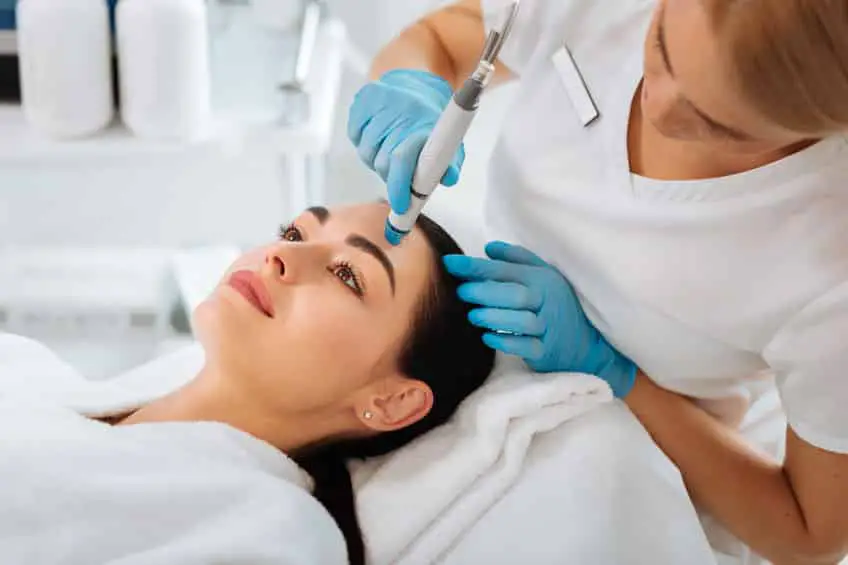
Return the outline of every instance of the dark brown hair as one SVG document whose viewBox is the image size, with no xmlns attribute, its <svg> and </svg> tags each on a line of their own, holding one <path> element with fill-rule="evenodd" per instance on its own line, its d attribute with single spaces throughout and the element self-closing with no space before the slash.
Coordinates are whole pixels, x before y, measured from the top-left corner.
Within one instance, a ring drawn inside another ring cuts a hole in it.
<svg viewBox="0 0 848 565">
<path fill-rule="evenodd" d="M 407 377 L 426 383 L 433 392 L 433 406 L 426 416 L 408 427 L 362 439 L 347 440 L 327 445 L 296 460 L 314 478 L 315 486 L 314 495 L 332 515 L 345 537 L 350 565 L 365 565 L 365 548 L 357 518 L 353 490 L 346 462 L 350 459 L 361 459 L 382 455 L 398 449 L 430 430 L 446 422 L 455 412 L 462 401 L 483 384 L 493 368 L 496 353 L 482 343 L 482 331 L 468 323 L 469 306 L 459 299 L 456 292 L 458 283 L 444 268 L 441 258 L 445 255 L 462 253 L 461 247 L 436 223 L 422 214 L 417 225 L 427 241 L 432 252 L 432 273 L 429 288 L 421 302 L 409 336 L 400 354 L 399 369 Z"/>
</svg>

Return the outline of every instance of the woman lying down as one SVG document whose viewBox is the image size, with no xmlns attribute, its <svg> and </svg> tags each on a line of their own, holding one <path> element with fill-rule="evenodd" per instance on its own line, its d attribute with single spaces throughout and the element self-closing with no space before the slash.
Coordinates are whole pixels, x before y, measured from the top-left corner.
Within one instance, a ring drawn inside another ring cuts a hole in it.
<svg viewBox="0 0 848 565">
<path fill-rule="evenodd" d="M 198 339 L 205 352 L 205 366 L 190 383 L 143 405 L 95 419 L 45 399 L 4 393 L 0 382 L 0 562 L 20 564 L 234 564 L 313 565 L 363 563 L 363 544 L 354 511 L 353 493 L 344 460 L 387 454 L 449 419 L 461 401 L 482 384 L 492 370 L 494 355 L 482 342 L 480 332 L 467 323 L 467 307 L 456 298 L 455 282 L 443 269 L 439 256 L 461 252 L 455 242 L 437 225 L 423 216 L 403 245 L 394 249 L 383 242 L 383 227 L 388 207 L 374 204 L 342 209 L 311 209 L 280 233 L 280 240 L 242 256 L 193 316 Z"/>
</svg>

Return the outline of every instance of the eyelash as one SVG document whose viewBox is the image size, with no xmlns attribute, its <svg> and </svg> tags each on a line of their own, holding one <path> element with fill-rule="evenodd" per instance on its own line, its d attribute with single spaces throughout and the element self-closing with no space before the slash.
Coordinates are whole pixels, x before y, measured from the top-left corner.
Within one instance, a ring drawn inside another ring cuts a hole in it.
<svg viewBox="0 0 848 565">
<path fill-rule="evenodd" d="M 360 298 L 364 296 L 364 286 L 361 278 L 352 264 L 347 261 L 341 260 L 335 262 L 328 267 L 328 271 L 341 281 L 348 289 Z M 294 243 L 304 241 L 301 230 L 294 224 L 280 226 L 279 235 L 279 240 Z M 296 237 L 298 239 L 291 239 L 290 236 Z"/>
</svg>

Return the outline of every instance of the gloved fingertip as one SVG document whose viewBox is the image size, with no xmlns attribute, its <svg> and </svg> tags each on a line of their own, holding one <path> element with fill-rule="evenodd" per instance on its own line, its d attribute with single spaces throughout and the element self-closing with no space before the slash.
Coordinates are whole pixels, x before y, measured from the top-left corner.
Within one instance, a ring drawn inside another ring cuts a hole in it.
<svg viewBox="0 0 848 565">
<path fill-rule="evenodd" d="M 497 335 L 490 333 L 483 333 L 482 340 L 485 345 L 493 349 L 498 349 L 497 344 Z"/>
<path fill-rule="evenodd" d="M 454 186 L 458 183 L 459 179 L 459 171 L 456 167 L 452 165 L 446 171 L 443 176 L 441 180 L 441 184 L 446 187 L 450 187 Z"/>
<path fill-rule="evenodd" d="M 392 181 L 392 172 L 390 168 L 388 175 L 388 182 L 387 186 L 388 190 L 388 198 L 391 209 L 398 215 L 403 215 L 408 211 L 411 204 L 411 195 L 408 189 L 402 188 L 397 181 Z"/>
<path fill-rule="evenodd" d="M 447 272 L 456 277 L 461 277 L 465 272 L 465 268 L 463 267 L 464 261 L 461 256 L 448 256 L 441 261 L 447 271 Z M 465 299 L 465 289 L 464 291 L 461 285 L 456 291 L 460 298 Z"/>
<path fill-rule="evenodd" d="M 506 256 L 512 245 L 502 241 L 497 240 L 495 241 L 491 241 L 487 243 L 484 250 L 486 254 L 489 258 L 501 260 Z"/>
<path fill-rule="evenodd" d="M 449 273 L 458 278 L 470 278 L 474 272 L 473 259 L 464 255 L 457 255 L 445 263 L 445 266 Z"/>
<path fill-rule="evenodd" d="M 464 255 L 452 254 L 450 255 L 446 255 L 442 257 L 442 262 L 445 267 L 449 272 L 453 273 L 464 260 Z M 462 289 L 461 285 L 459 288 Z"/>
</svg>

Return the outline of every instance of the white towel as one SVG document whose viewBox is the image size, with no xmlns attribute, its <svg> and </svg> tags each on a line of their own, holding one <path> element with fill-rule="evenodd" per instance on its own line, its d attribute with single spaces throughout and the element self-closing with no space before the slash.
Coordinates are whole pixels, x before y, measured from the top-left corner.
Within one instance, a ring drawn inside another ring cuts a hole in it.
<svg viewBox="0 0 848 565">
<path fill-rule="evenodd" d="M 358 510 L 372 565 L 400 564 L 411 565 L 438 562 L 462 536 L 519 479 L 531 439 L 613 399 L 609 386 L 594 377 L 578 374 L 532 374 L 520 360 L 499 356 L 495 371 L 484 386 L 463 403 L 453 420 L 395 453 L 352 467 Z M 61 399 L 64 405 L 89 415 L 107 415 L 146 402 L 172 391 L 193 378 L 204 362 L 203 350 L 195 344 L 106 381 L 82 384 L 74 377 L 66 387 L 55 381 L 45 388 L 22 363 L 17 363 L 16 390 Z M 41 356 L 51 355 L 45 347 L 7 335 L 6 340 L 21 340 L 6 349 Z M 0 336 L 0 364 L 3 360 L 3 336 Z M 68 367 L 64 372 L 74 374 Z"/>
<path fill-rule="evenodd" d="M 0 555 L 3 563 L 19 565 L 212 565 L 218 563 L 248 563 L 258 565 L 342 565 L 345 561 L 345 542 L 331 518 L 307 490 L 311 479 L 283 453 L 253 437 L 223 424 L 180 422 L 115 427 L 84 417 L 72 405 L 83 406 L 105 414 L 131 406 L 130 397 L 147 398 L 154 387 L 123 388 L 86 381 L 41 346 L 20 338 L 0 335 L 0 501 Z M 160 380 L 159 386 L 174 384 Z"/>
<path fill-rule="evenodd" d="M 354 472 L 360 520 L 369 550 L 369 560 L 375 565 L 394 563 L 412 565 L 436 563 L 461 537 L 519 478 L 529 445 L 535 435 L 552 429 L 612 399 L 610 388 L 597 378 L 579 374 L 533 374 L 517 359 L 500 357 L 495 371 L 488 383 L 463 404 L 453 421 L 384 459 L 363 465 Z"/>
</svg>

